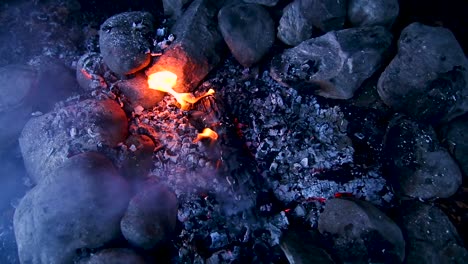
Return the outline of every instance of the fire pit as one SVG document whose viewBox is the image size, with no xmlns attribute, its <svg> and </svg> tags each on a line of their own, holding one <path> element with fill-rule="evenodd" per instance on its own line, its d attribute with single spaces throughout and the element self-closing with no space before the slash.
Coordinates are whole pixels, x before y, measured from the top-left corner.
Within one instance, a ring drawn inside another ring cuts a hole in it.
<svg viewBox="0 0 468 264">
<path fill-rule="evenodd" d="M 465 229 L 467 199 L 464 128 L 467 115 L 468 66 L 458 21 L 413 16 L 414 9 L 410 4 L 389 0 L 377 4 L 370 1 L 299 1 L 217 1 L 211 0 L 139 2 L 129 5 L 102 6 L 71 0 L 6 3 L 0 6 L 0 22 L 9 21 L 12 31 L 2 29 L 1 38 L 10 38 L 9 47 L 17 45 L 19 53 L 1 47 L 0 74 L 2 97 L 0 104 L 1 143 L 2 205 L 0 227 L 0 263 L 241 263 L 448 262 L 463 262 L 467 257 Z M 13 19 L 18 12 L 26 15 L 26 24 Z M 37 39 L 37 47 L 26 40 Z"/>
</svg>

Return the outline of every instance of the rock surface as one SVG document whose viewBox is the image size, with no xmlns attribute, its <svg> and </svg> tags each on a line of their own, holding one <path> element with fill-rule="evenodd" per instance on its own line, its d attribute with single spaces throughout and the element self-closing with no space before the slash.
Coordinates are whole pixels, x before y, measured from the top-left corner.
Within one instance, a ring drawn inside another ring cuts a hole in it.
<svg viewBox="0 0 468 264">
<path fill-rule="evenodd" d="M 218 29 L 216 16 L 218 12 L 220 2 L 213 0 L 195 0 L 177 21 L 171 31 L 176 37 L 175 41 L 166 49 L 164 53 L 146 72 L 147 75 L 161 71 L 170 71 L 176 74 L 178 78 L 174 90 L 178 92 L 192 92 L 197 86 L 216 65 L 221 61 L 221 57 L 224 52 L 225 46 L 221 35 Z"/>
<path fill-rule="evenodd" d="M 382 74 L 377 85 L 378 92 L 383 101 L 397 111 L 405 113 L 413 117 L 432 124 L 437 124 L 448 121 L 468 111 L 468 62 L 459 44 L 451 32 L 445 28 L 428 26 L 418 23 L 413 23 L 404 29 L 401 34 L 398 45 L 398 53 Z"/>
<path fill-rule="evenodd" d="M 424 199 L 445 198 L 449 197 L 456 192 L 462 181 L 462 176 L 459 167 L 450 155 L 447 150 L 442 147 L 439 142 L 436 134 L 432 127 L 420 124 L 400 116 L 396 116 L 390 123 L 385 136 L 384 148 L 384 152 L 388 160 L 385 171 L 393 186 L 396 193 L 402 196 L 407 196 Z"/>
<path fill-rule="evenodd" d="M 37 81 L 37 72 L 30 67 L 25 65 L 10 65 L 0 68 L 0 122 L 1 129 L 0 130 L 0 146 L 7 146 L 13 144 L 18 138 L 24 126 L 31 116 L 32 108 L 31 95 Z"/>
<path fill-rule="evenodd" d="M 124 236 L 132 245 L 145 249 L 149 249 L 153 248 L 160 243 L 166 241 L 174 231 L 176 222 L 178 204 L 177 199 L 174 193 L 165 187 L 152 182 L 148 182 L 139 193 L 134 196 L 129 203 L 127 211 L 121 221 L 121 229 Z"/>
<path fill-rule="evenodd" d="M 280 1 L 278 0 L 244 0 L 245 3 L 262 4 L 260 5 L 270 6 L 274 6 Z"/>
<path fill-rule="evenodd" d="M 184 10 L 184 7 L 189 4 L 192 0 L 162 0 L 164 11 L 164 15 L 169 16 L 175 18 L 177 18 L 181 16 Z"/>
<path fill-rule="evenodd" d="M 338 30 L 343 28 L 346 19 L 347 7 L 347 1 L 337 0 L 300 0 L 300 9 L 304 11 L 305 17 L 312 22 L 314 26 L 325 32 L 333 30 Z"/>
<path fill-rule="evenodd" d="M 147 78 L 144 73 L 138 73 L 135 77 L 130 79 L 124 80 L 116 85 L 122 93 L 127 98 L 124 101 L 126 110 L 133 110 L 136 106 L 141 106 L 145 109 L 151 109 L 157 105 L 164 97 L 165 93 L 149 88 Z"/>
<path fill-rule="evenodd" d="M 404 202 L 401 209 L 401 227 L 407 243 L 407 250 L 406 263 L 429 263 L 433 264 L 440 263 L 465 263 L 468 258 L 468 252 L 464 247 L 458 234 L 456 229 L 445 214 L 441 210 L 434 206 L 429 205 L 416 201 Z"/>
<path fill-rule="evenodd" d="M 119 236 L 119 222 L 125 211 L 129 197 L 127 183 L 118 174 L 112 163 L 100 154 L 88 152 L 74 156 L 65 162 L 49 179 L 42 182 L 26 194 L 17 208 L 14 217 L 14 227 L 20 261 L 22 263 L 72 263 L 80 249 L 100 247 Z"/>
<path fill-rule="evenodd" d="M 324 211 L 321 213 L 318 224 L 319 232 L 332 238 L 333 249 L 341 261 L 346 262 L 381 262 L 400 263 L 404 260 L 405 254 L 405 242 L 401 230 L 394 222 L 378 209 L 368 202 L 351 199 L 333 199 L 327 201 Z"/>
<path fill-rule="evenodd" d="M 279 22 L 277 37 L 284 43 L 288 45 L 295 46 L 303 41 L 308 39 L 312 36 L 313 28 L 311 21 L 306 18 L 303 12 L 300 8 L 300 0 L 295 0 L 283 9 L 283 14 Z"/>
<path fill-rule="evenodd" d="M 384 27 L 372 27 L 354 28 L 330 32 L 320 37 L 310 39 L 293 48 L 287 50 L 275 58 L 272 63 L 271 74 L 274 79 L 296 89 L 307 89 L 315 91 L 320 96 L 336 99 L 350 99 L 365 80 L 369 78 L 379 67 L 392 40 L 392 36 Z"/>
<path fill-rule="evenodd" d="M 463 115 L 463 116 L 456 118 L 445 127 L 444 137 L 446 141 L 448 149 L 451 153 L 457 162 L 464 175 L 465 179 L 468 177 L 468 132 L 468 115 Z"/>
<path fill-rule="evenodd" d="M 91 91 L 96 89 L 100 87 L 103 88 L 107 88 L 107 85 L 103 77 L 105 73 L 108 69 L 104 62 L 102 57 L 99 53 L 91 52 L 92 53 L 87 53 L 80 57 L 77 64 L 76 71 L 76 78 L 81 88 L 86 91 Z"/>
<path fill-rule="evenodd" d="M 321 238 L 316 230 L 314 233 L 303 230 L 295 230 L 294 228 L 290 228 L 281 238 L 280 246 L 287 258 L 290 263 L 304 263 L 302 264 L 310 263 L 331 264 L 335 263 L 333 261 L 327 252 L 319 246 Z"/>
<path fill-rule="evenodd" d="M 122 75 L 126 75 L 134 73 L 149 65 L 151 57 L 150 52 L 151 44 L 151 35 L 153 32 L 154 17 L 149 13 L 136 11 L 134 12 L 127 12 L 115 15 L 105 21 L 101 26 L 99 34 L 99 39 L 100 51 L 104 61 L 111 70 L 116 73 Z"/>
<path fill-rule="evenodd" d="M 218 15 L 219 27 L 224 39 L 233 55 L 239 63 L 245 67 L 249 67 L 258 62 L 269 50 L 272 46 L 275 39 L 275 35 L 274 22 L 267 11 L 262 6 L 255 4 L 238 4 L 234 5 L 229 5 L 224 7 L 220 10 Z"/>
<path fill-rule="evenodd" d="M 391 27 L 393 23 L 397 17 L 399 12 L 399 7 L 398 0 L 383 0 L 379 1 L 365 0 L 349 0 L 348 7 L 348 16 L 349 20 L 353 26 L 357 27 L 364 26 L 374 26 L 378 25 L 382 26 Z"/>
<path fill-rule="evenodd" d="M 114 248 L 110 249 L 105 249 L 100 251 L 93 255 L 88 259 L 78 262 L 78 264 L 144 264 L 146 263 L 144 259 L 132 250 L 124 248 Z"/>
<path fill-rule="evenodd" d="M 119 143 L 124 141 L 128 131 L 127 124 L 127 119 L 124 112 L 117 103 L 109 99 L 99 100 L 88 99 L 47 114 L 30 119 L 24 128 L 19 139 L 20 146 L 26 168 L 33 181 L 37 183 L 46 178 L 57 168 L 61 166 L 68 158 L 79 153 L 89 151 L 97 151 L 102 147 L 115 147 Z"/>
<path fill-rule="evenodd" d="M 121 169 L 121 173 L 126 179 L 131 180 L 144 179 L 149 173 L 153 165 L 153 161 L 152 156 L 155 146 L 154 142 L 147 136 L 143 135 L 132 135 L 126 140 L 125 145 L 127 146 L 127 150 L 124 154 L 124 159 L 122 163 Z"/>
</svg>

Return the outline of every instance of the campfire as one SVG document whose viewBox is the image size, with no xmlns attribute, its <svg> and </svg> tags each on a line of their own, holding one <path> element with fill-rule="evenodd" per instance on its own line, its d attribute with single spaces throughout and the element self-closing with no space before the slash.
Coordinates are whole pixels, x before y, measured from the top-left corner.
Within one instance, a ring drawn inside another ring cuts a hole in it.
<svg viewBox="0 0 468 264">
<path fill-rule="evenodd" d="M 117 1 L 115 6 L 97 6 L 81 1 L 25 1 L 0 5 L 0 20 L 14 31 L 0 33 L 10 49 L 0 48 L 0 79 L 2 83 L 0 105 L 1 174 L 6 176 L 0 226 L 0 263 L 280 263 L 429 262 L 463 262 L 468 255 L 465 220 L 468 201 L 466 183 L 466 139 L 468 84 L 466 48 L 460 38 L 463 30 L 444 20 L 414 19 L 411 7 L 401 1 L 388 0 L 370 4 L 366 1 L 258 1 L 166 0 L 151 4 Z M 16 13 L 26 14 L 24 23 L 17 24 Z"/>
</svg>

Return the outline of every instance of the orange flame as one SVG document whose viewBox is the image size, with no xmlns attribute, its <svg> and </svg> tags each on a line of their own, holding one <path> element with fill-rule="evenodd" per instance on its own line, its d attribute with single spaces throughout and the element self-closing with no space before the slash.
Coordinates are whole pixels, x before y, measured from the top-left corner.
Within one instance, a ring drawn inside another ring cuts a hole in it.
<svg viewBox="0 0 468 264">
<path fill-rule="evenodd" d="M 208 90 L 206 93 L 196 98 L 192 93 L 179 93 L 173 90 L 173 88 L 177 81 L 177 75 L 169 71 L 162 71 L 158 72 L 148 75 L 148 82 L 149 88 L 157 90 L 171 94 L 177 101 L 180 105 L 182 109 L 189 109 L 191 104 L 195 104 L 200 99 L 215 93 L 213 89 Z"/>
<path fill-rule="evenodd" d="M 195 143 L 205 138 L 209 138 L 214 141 L 216 141 L 218 138 L 218 134 L 216 132 L 209 128 L 205 128 L 202 132 L 203 133 L 199 133 L 196 138 L 195 138 L 193 142 Z"/>
</svg>

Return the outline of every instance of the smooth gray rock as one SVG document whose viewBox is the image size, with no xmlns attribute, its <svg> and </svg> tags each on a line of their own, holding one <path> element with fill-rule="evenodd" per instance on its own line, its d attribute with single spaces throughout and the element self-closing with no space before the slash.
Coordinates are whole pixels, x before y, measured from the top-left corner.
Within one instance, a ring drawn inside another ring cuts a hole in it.
<svg viewBox="0 0 468 264">
<path fill-rule="evenodd" d="M 303 10 L 300 9 L 300 0 L 295 0 L 283 9 L 283 14 L 279 22 L 277 37 L 284 43 L 288 45 L 295 46 L 303 41 L 308 39 L 312 36 L 313 28 L 311 21 L 307 19 L 304 15 Z"/>
<path fill-rule="evenodd" d="M 100 154 L 87 152 L 77 155 L 69 159 L 52 175 L 46 180 L 40 183 L 27 193 L 18 206 L 14 215 L 14 227 L 20 263 L 72 263 L 80 249 L 86 248 L 90 249 L 100 247 L 120 236 L 119 223 L 125 211 L 129 198 L 129 192 L 127 184 L 117 172 L 110 161 Z"/>
<path fill-rule="evenodd" d="M 378 1 L 368 0 L 349 0 L 348 5 L 348 16 L 349 20 L 353 26 L 357 27 L 364 26 L 374 26 L 378 25 L 382 26 L 391 27 L 393 23 L 396 19 L 398 15 L 399 11 L 399 5 L 398 0 L 382 0 Z"/>
<path fill-rule="evenodd" d="M 104 62 L 102 57 L 99 53 L 91 52 L 92 53 L 87 53 L 80 57 L 77 63 L 76 72 L 76 78 L 81 88 L 86 91 L 92 91 L 99 88 L 107 88 L 107 84 L 105 81 L 103 76 L 108 69 Z"/>
<path fill-rule="evenodd" d="M 365 80 L 369 78 L 380 67 L 392 40 L 392 36 L 384 27 L 371 27 L 354 28 L 330 32 L 322 36 L 304 41 L 296 47 L 286 50 L 280 55 L 273 58 L 270 74 L 276 81 L 297 89 L 308 89 L 323 97 L 338 99 L 350 99 Z"/>
<path fill-rule="evenodd" d="M 99 251 L 91 256 L 89 259 L 83 260 L 78 262 L 78 264 L 143 264 L 148 263 L 144 259 L 132 250 L 125 248 L 113 248 L 111 249 L 106 249 Z"/>
<path fill-rule="evenodd" d="M 145 249 L 149 249 L 153 248 L 160 243 L 169 239 L 174 231 L 176 222 L 178 205 L 177 198 L 174 193 L 165 187 L 153 182 L 148 182 L 148 184 L 144 185 L 142 190 L 133 197 L 130 202 L 124 216 L 121 221 L 121 229 L 124 236 L 132 245 Z"/>
<path fill-rule="evenodd" d="M 333 199 L 327 201 L 324 210 L 319 217 L 318 226 L 319 232 L 332 239 L 334 251 L 339 259 L 344 262 L 352 262 L 357 263 L 362 262 L 399 263 L 403 262 L 405 255 L 405 242 L 401 230 L 394 222 L 378 209 L 368 202 L 352 199 Z"/>
<path fill-rule="evenodd" d="M 239 4 L 222 7 L 218 15 L 219 27 L 224 39 L 233 55 L 239 63 L 245 67 L 249 67 L 261 60 L 263 56 L 267 53 L 272 46 L 275 39 L 275 34 L 274 23 L 268 12 L 262 6 L 255 4 Z"/>
<path fill-rule="evenodd" d="M 63 108 L 55 112 L 51 112 L 37 117 L 31 118 L 25 126 L 19 139 L 19 142 L 24 161 L 25 166 L 31 178 L 37 183 L 46 178 L 57 168 L 61 166 L 68 158 L 79 153 L 90 151 L 98 151 L 100 146 L 116 147 L 118 143 L 123 142 L 128 134 L 127 119 L 124 112 L 116 102 L 109 99 L 99 100 L 88 99 Z"/>
<path fill-rule="evenodd" d="M 468 258 L 468 252 L 464 246 L 461 239 L 458 234 L 456 229 L 445 214 L 438 208 L 432 205 L 428 205 L 417 201 L 408 201 L 403 203 L 400 209 L 401 221 L 400 225 L 406 240 L 407 246 L 407 250 L 406 263 L 426 263 L 430 264 L 445 263 L 465 263 Z"/>
<path fill-rule="evenodd" d="M 175 18 L 177 18 L 181 16 L 184 10 L 184 7 L 188 5 L 192 0 L 162 0 L 164 11 L 164 15 L 169 16 Z"/>
<path fill-rule="evenodd" d="M 338 30 L 343 28 L 346 19 L 347 11 L 347 1 L 339 0 L 300 0 L 300 9 L 303 10 L 305 17 L 312 22 L 314 26 L 325 32 L 333 30 Z"/>
<path fill-rule="evenodd" d="M 406 196 L 425 199 L 444 198 L 449 197 L 455 193 L 462 182 L 462 177 L 460 169 L 447 150 L 442 147 L 439 142 L 436 134 L 432 127 L 418 123 L 401 116 L 398 116 L 391 120 L 385 136 L 384 145 L 384 152 L 388 160 L 384 171 L 392 184 L 396 193 L 401 196 Z"/>
<path fill-rule="evenodd" d="M 280 1 L 278 0 L 244 0 L 245 3 L 262 4 L 260 5 L 270 6 L 274 6 Z"/>
<path fill-rule="evenodd" d="M 466 114 L 462 116 L 455 119 L 449 123 L 444 128 L 444 139 L 446 139 L 447 148 L 457 162 L 464 175 L 465 179 L 468 179 L 468 123 L 468 116 Z"/>
<path fill-rule="evenodd" d="M 312 231 L 308 231 L 290 228 L 281 236 L 280 246 L 289 262 L 290 263 L 296 263 L 309 264 L 307 263 L 333 264 L 334 262 L 331 258 L 329 254 L 321 247 L 322 239 L 316 230 Z"/>
<path fill-rule="evenodd" d="M 149 88 L 147 78 L 144 73 L 138 73 L 133 78 L 122 81 L 116 85 L 125 97 L 124 103 L 126 109 L 132 111 L 136 106 L 141 106 L 145 109 L 151 109 L 157 105 L 162 100 L 166 93 Z"/>
<path fill-rule="evenodd" d="M 377 87 L 378 93 L 384 102 L 398 112 L 402 112 L 420 120 L 434 124 L 446 122 L 468 111 L 468 61 L 453 34 L 447 29 L 440 27 L 432 27 L 417 23 L 413 23 L 402 31 L 398 44 L 398 53 L 381 75 Z"/>
<path fill-rule="evenodd" d="M 151 38 L 154 30 L 153 26 L 154 22 L 153 16 L 147 12 L 133 11 L 135 12 L 127 12 L 115 15 L 106 20 L 100 27 L 99 38 L 100 51 L 104 61 L 111 70 L 116 73 L 122 75 L 126 75 L 134 73 L 144 68 L 149 65 L 151 59 L 150 50 L 152 46 Z"/>
<path fill-rule="evenodd" d="M 171 71 L 177 75 L 177 82 L 174 88 L 176 92 L 192 92 L 214 67 L 220 62 L 225 50 L 225 45 L 222 36 L 218 29 L 216 16 L 219 10 L 221 1 L 211 0 L 195 0 L 178 20 L 171 31 L 176 37 L 173 43 L 165 50 L 163 55 L 146 71 L 147 75 L 161 71 Z"/>
<path fill-rule="evenodd" d="M 37 72 L 31 67 L 24 65 L 9 65 L 0 68 L 0 123 L 1 128 L 0 131 L 0 146 L 8 146 L 16 142 L 24 126 L 31 116 L 30 115 L 32 111 L 31 96 L 37 80 Z"/>
<path fill-rule="evenodd" d="M 153 164 L 153 153 L 155 146 L 154 142 L 147 136 L 143 135 L 130 135 L 125 142 L 127 148 L 123 155 L 124 157 L 122 162 L 120 171 L 122 175 L 128 180 L 132 181 L 145 179 L 148 175 L 152 168 Z"/>
</svg>

